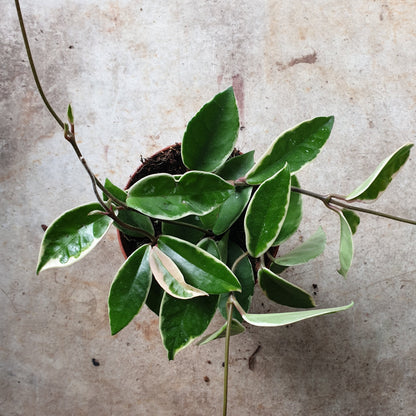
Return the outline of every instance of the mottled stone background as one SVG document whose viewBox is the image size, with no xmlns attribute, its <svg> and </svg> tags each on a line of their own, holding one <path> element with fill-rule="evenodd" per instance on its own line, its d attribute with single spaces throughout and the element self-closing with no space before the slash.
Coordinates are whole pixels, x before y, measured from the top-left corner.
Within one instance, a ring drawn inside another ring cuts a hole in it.
<svg viewBox="0 0 416 416">
<path fill-rule="evenodd" d="M 63 118 L 68 102 L 72 102 L 82 151 L 100 179 L 109 176 L 115 184 L 124 185 L 141 158 L 180 140 L 188 120 L 215 94 L 233 84 L 241 113 L 240 149 L 256 149 L 257 158 L 279 133 L 308 118 L 334 114 L 337 121 L 330 139 L 319 157 L 298 175 L 303 187 L 318 192 L 348 193 L 371 173 L 382 159 L 406 142 L 416 142 L 416 70 L 415 1 L 393 0 L 359 0 L 352 2 L 328 0 L 238 1 L 82 0 L 21 0 L 40 77 L 52 105 Z M 43 224 L 50 224 L 60 212 L 94 199 L 88 177 L 38 96 L 28 65 L 12 1 L 1 0 L 0 124 L 1 144 L 1 266 L 0 283 L 1 331 L 0 414 L 6 416 L 129 415 L 219 415 L 221 411 L 223 345 L 220 340 L 203 347 L 190 346 L 169 363 L 158 333 L 158 320 L 147 308 L 120 334 L 111 338 L 107 317 L 106 299 L 113 276 L 122 262 L 114 230 L 109 233 L 96 251 L 71 268 L 34 275 Z M 323 257 L 288 274 L 291 279 L 312 292 L 316 284 L 316 303 L 324 308 L 356 301 L 353 310 L 277 329 L 248 328 L 244 335 L 232 339 L 229 415 L 347 416 L 416 415 L 416 238 L 416 227 L 364 215 L 355 239 L 355 259 L 347 280 L 337 275 L 338 219 L 316 200 L 304 199 L 305 218 L 286 250 L 322 226 L 328 234 L 328 246 Z M 404 216 L 416 218 L 415 154 L 373 208 Z M 260 296 L 254 302 L 252 311 L 281 310 Z M 253 370 L 248 369 L 248 359 L 260 344 Z M 212 327 L 223 322 L 218 316 Z"/>
</svg>

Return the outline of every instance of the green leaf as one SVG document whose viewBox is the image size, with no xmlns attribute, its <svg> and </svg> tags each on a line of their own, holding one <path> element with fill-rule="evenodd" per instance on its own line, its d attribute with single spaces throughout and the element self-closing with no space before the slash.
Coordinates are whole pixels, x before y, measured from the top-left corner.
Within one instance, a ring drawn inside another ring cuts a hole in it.
<svg viewBox="0 0 416 416">
<path fill-rule="evenodd" d="M 349 305 L 338 307 L 322 309 L 317 309 L 305 311 L 288 312 L 282 313 L 260 314 L 244 314 L 243 317 L 245 321 L 253 325 L 257 326 L 270 327 L 283 326 L 291 324 L 307 319 L 319 316 L 338 312 L 343 311 L 353 306 L 353 301 Z"/>
<path fill-rule="evenodd" d="M 241 290 L 241 286 L 237 279 L 228 267 L 223 263 L 207 252 L 185 241 L 169 236 L 163 235 L 158 238 L 158 245 L 159 249 L 172 259 L 181 271 L 186 281 L 191 285 L 210 294 L 217 294 Z"/>
<path fill-rule="evenodd" d="M 67 116 L 69 123 L 73 125 L 74 124 L 74 120 L 72 108 L 70 104 L 69 103 L 67 110 Z"/>
<path fill-rule="evenodd" d="M 193 171 L 186 173 L 177 180 L 171 175 L 163 173 L 147 176 L 139 181 L 131 187 L 128 193 L 127 205 L 133 208 L 137 209 L 143 213 L 152 217 L 164 220 L 176 220 L 189 215 L 204 215 L 213 210 L 227 199 L 233 191 L 234 187 L 216 175 L 210 173 Z"/>
<path fill-rule="evenodd" d="M 348 223 L 351 229 L 353 235 L 355 233 L 360 222 L 360 217 L 354 212 L 350 210 L 344 209 L 342 211 L 344 216 Z"/>
<path fill-rule="evenodd" d="M 223 236 L 218 242 L 217 240 L 217 244 L 219 251 L 220 255 L 220 259 L 223 263 L 227 263 L 228 255 L 229 236 L 229 232 L 226 232 Z"/>
<path fill-rule="evenodd" d="M 330 135 L 334 121 L 334 116 L 328 117 L 319 117 L 302 123 L 291 130 L 285 132 L 277 138 L 266 152 L 248 173 L 246 179 L 247 183 L 254 185 L 259 184 L 272 176 L 278 171 L 288 162 L 292 175 L 298 171 L 317 156 Z"/>
<path fill-rule="evenodd" d="M 215 173 L 219 176 L 226 180 L 236 180 L 244 176 L 254 165 L 254 151 L 251 151 L 244 154 L 236 156 L 226 161 Z"/>
<path fill-rule="evenodd" d="M 223 338 L 226 336 L 227 323 L 226 322 L 223 326 L 216 331 L 206 336 L 205 336 L 197 342 L 198 346 L 207 344 L 207 343 L 216 339 Z M 231 322 L 231 328 L 230 335 L 232 336 L 240 334 L 244 332 L 245 331 L 245 327 L 238 321 L 234 319 Z"/>
<path fill-rule="evenodd" d="M 287 266 L 282 266 L 272 262 L 269 268 L 272 272 L 278 275 L 279 275 L 283 272 L 289 267 Z"/>
<path fill-rule="evenodd" d="M 207 296 L 207 293 L 192 286 L 186 283 L 183 275 L 172 259 L 162 252 L 158 247 L 154 246 L 151 250 L 149 260 L 150 268 L 154 277 L 161 287 L 172 296 L 181 299 L 187 299 L 199 296 Z"/>
<path fill-rule="evenodd" d="M 298 229 L 302 218 L 302 199 L 300 193 L 291 191 L 288 211 L 281 229 L 277 238 L 273 244 L 273 246 L 281 245 L 285 241 L 291 237 Z M 295 175 L 292 175 L 291 180 L 291 187 L 300 187 L 299 181 Z"/>
<path fill-rule="evenodd" d="M 177 222 L 162 222 L 162 234 L 170 235 L 190 242 L 196 244 L 205 234 L 204 232 L 191 226 L 187 226 L 186 224 L 194 225 L 203 228 L 204 226 L 197 216 L 190 216 L 182 218 Z"/>
<path fill-rule="evenodd" d="M 204 250 L 215 257 L 216 258 L 221 260 L 221 257 L 218 245 L 216 243 L 213 239 L 207 237 L 198 242 L 197 247 L 198 247 Z"/>
<path fill-rule="evenodd" d="M 220 206 L 210 213 L 200 218 L 204 225 L 216 235 L 220 235 L 229 229 L 240 216 L 249 202 L 251 195 L 252 187 L 245 187 L 243 188 L 236 188 L 226 201 L 221 204 Z"/>
<path fill-rule="evenodd" d="M 199 297 L 186 300 L 182 300 L 172 297 L 165 293 L 162 302 L 160 312 L 160 330 L 162 337 L 163 343 L 168 352 L 168 356 L 169 360 L 173 360 L 176 353 L 190 344 L 195 338 L 200 336 L 206 329 L 214 316 L 217 306 L 218 296 Z"/>
<path fill-rule="evenodd" d="M 81 259 L 95 247 L 105 234 L 112 222 L 110 218 L 105 215 L 97 214 L 89 215 L 90 212 L 103 210 L 98 203 L 90 203 L 67 211 L 58 218 L 47 228 L 42 241 L 36 273 L 49 268 L 68 266 Z"/>
<path fill-rule="evenodd" d="M 289 282 L 265 268 L 261 268 L 258 273 L 258 281 L 259 285 L 269 299 L 279 304 L 292 307 L 301 308 L 308 308 L 315 307 L 315 302 L 311 295 L 299 287 Z"/>
<path fill-rule="evenodd" d="M 353 256 L 353 240 L 352 236 L 353 234 L 350 226 L 347 220 L 341 211 L 337 211 L 338 215 L 339 214 L 341 226 L 340 235 L 339 258 L 340 262 L 340 269 L 337 271 L 344 277 L 345 277 L 351 265 Z"/>
<path fill-rule="evenodd" d="M 309 239 L 299 246 L 294 249 L 289 253 L 283 256 L 278 257 L 273 261 L 276 263 L 283 266 L 293 266 L 303 264 L 317 257 L 322 254 L 325 248 L 326 240 L 326 236 L 321 226 L 319 228 Z"/>
<path fill-rule="evenodd" d="M 107 178 L 106 178 L 104 186 L 106 190 L 108 190 L 114 197 L 123 202 L 125 202 L 127 197 L 127 193 L 126 192 L 115 185 Z M 107 194 L 103 194 L 103 198 L 106 202 L 108 199 Z"/>
<path fill-rule="evenodd" d="M 248 206 L 245 218 L 246 245 L 249 252 L 252 257 L 258 257 L 266 252 L 273 244 L 280 231 L 286 216 L 289 204 L 291 179 L 289 169 L 286 164 L 282 169 L 269 179 L 262 183 L 255 193 Z"/>
<path fill-rule="evenodd" d="M 235 293 L 234 296 L 245 311 L 249 309 L 254 292 L 254 284 L 255 284 L 252 264 L 247 256 L 240 260 L 234 270 L 234 273 L 241 285 L 242 289 L 240 293 Z M 235 262 L 244 252 L 237 244 L 230 240 L 229 247 L 227 264 L 231 269 Z M 227 320 L 227 306 L 226 306 L 229 295 L 228 293 L 220 295 L 219 304 L 219 309 L 223 317 Z M 242 321 L 241 315 L 237 310 L 233 309 L 233 318 Z"/>
<path fill-rule="evenodd" d="M 124 209 L 120 209 L 117 214 L 118 218 L 125 223 L 141 229 L 149 234 L 154 235 L 154 229 L 150 218 L 136 211 Z M 114 197 L 123 202 L 126 202 L 127 197 L 127 193 L 115 185 L 107 178 L 105 181 L 105 187 Z M 123 227 L 116 223 L 113 225 L 118 229 L 124 234 L 128 236 L 135 237 L 143 238 L 143 233 Z M 106 201 L 109 199 L 106 194 L 103 194 L 103 200 Z"/>
<path fill-rule="evenodd" d="M 384 190 L 385 190 L 392 180 L 395 174 L 397 173 L 407 160 L 410 154 L 410 149 L 413 147 L 413 143 L 408 143 L 399 148 L 398 150 L 381 162 L 373 173 L 358 187 L 350 194 L 345 198 L 348 200 L 376 200 Z"/>
<path fill-rule="evenodd" d="M 136 211 L 125 209 L 120 209 L 116 216 L 123 222 L 138 228 L 154 236 L 154 230 L 153 225 L 149 217 L 142 214 Z M 138 230 L 132 230 L 114 223 L 115 227 L 119 229 L 122 233 L 129 236 L 143 238 L 143 233 Z"/>
<path fill-rule="evenodd" d="M 157 315 L 159 315 L 160 307 L 163 296 L 165 292 L 164 291 L 153 277 L 152 280 L 150 288 L 148 295 L 146 299 L 146 304 L 149 309 Z"/>
<path fill-rule="evenodd" d="M 148 259 L 150 247 L 149 245 L 143 245 L 129 256 L 117 273 L 110 290 L 108 301 L 108 305 L 111 333 L 114 335 L 130 323 L 130 322 L 139 312 L 147 297 L 150 287 L 152 279 L 152 274 L 149 265 Z"/>
<path fill-rule="evenodd" d="M 200 170 L 210 172 L 215 170 L 225 162 L 232 152 L 238 135 L 239 127 L 239 122 L 238 111 L 232 87 L 228 89 L 216 95 L 212 101 L 204 105 L 188 124 L 187 128 L 184 134 L 181 150 L 184 164 L 191 170 Z"/>
<path fill-rule="evenodd" d="M 201 220 L 205 225 L 209 229 L 216 235 L 220 235 L 230 228 L 239 217 L 247 205 L 251 196 L 252 187 L 237 187 L 227 200 L 212 212 L 202 217 Z M 225 162 L 215 173 L 226 180 L 236 180 L 244 176 L 254 164 L 254 150 L 247 153 L 234 157 Z"/>
</svg>

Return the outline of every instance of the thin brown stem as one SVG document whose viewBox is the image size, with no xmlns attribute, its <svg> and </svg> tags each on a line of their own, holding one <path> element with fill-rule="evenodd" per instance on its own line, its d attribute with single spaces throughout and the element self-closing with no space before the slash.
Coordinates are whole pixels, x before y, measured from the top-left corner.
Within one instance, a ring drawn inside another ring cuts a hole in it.
<svg viewBox="0 0 416 416">
<path fill-rule="evenodd" d="M 19 0 L 15 0 L 16 9 L 25 47 L 31 70 L 39 93 L 45 105 L 50 113 L 55 119 L 62 129 L 64 127 L 64 123 L 59 117 L 53 109 L 46 97 L 42 88 L 34 63 L 29 43 L 27 36 L 23 18 L 22 13 L 20 7 Z"/>
<path fill-rule="evenodd" d="M 353 205 L 348 204 L 350 203 L 343 203 L 339 201 L 333 200 L 331 200 L 330 205 L 334 205 L 354 211 L 366 213 L 382 217 L 396 221 L 406 223 L 413 225 L 416 225 L 416 221 L 396 216 L 389 214 L 360 207 Z"/>
<path fill-rule="evenodd" d="M 298 193 L 313 197 L 320 200 L 329 208 L 334 205 L 353 211 L 361 212 L 377 216 L 386 218 L 400 222 L 416 225 L 416 221 L 373 210 L 365 208 L 350 204 L 345 198 L 340 196 L 331 194 L 327 195 L 323 195 L 300 188 L 292 187 L 291 190 Z M 340 200 L 347 201 L 342 203 Z"/>
<path fill-rule="evenodd" d="M 104 210 L 107 215 L 116 223 L 121 227 L 125 228 L 129 230 L 137 232 L 149 239 L 153 244 L 156 240 L 153 235 L 142 229 L 131 225 L 119 219 L 115 213 L 106 204 L 101 197 L 100 193 L 98 191 L 98 186 L 101 189 L 105 189 L 99 180 L 95 177 L 94 173 L 90 169 L 86 160 L 83 156 L 77 144 L 74 133 L 74 129 L 71 125 L 71 130 L 70 134 L 65 128 L 66 133 L 65 138 L 72 146 L 78 158 L 84 167 L 88 174 L 91 180 L 93 191 L 95 195 L 97 200 Z M 120 201 L 105 190 L 110 200 L 124 205 L 123 201 Z"/>
</svg>

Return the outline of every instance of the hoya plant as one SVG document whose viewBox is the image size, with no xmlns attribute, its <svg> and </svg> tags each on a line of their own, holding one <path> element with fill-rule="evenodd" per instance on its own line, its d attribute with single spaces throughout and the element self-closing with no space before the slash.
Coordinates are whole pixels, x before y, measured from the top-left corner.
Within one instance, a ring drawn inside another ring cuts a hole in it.
<svg viewBox="0 0 416 416">
<path fill-rule="evenodd" d="M 405 144 L 383 160 L 360 186 L 345 195 L 321 195 L 301 187 L 296 174 L 317 156 L 329 138 L 335 119 L 331 116 L 318 117 L 304 122 L 278 136 L 266 152 L 255 160 L 253 151 L 242 153 L 236 150 L 239 127 L 239 116 L 233 89 L 229 88 L 217 95 L 200 109 L 188 124 L 180 148 L 180 162 L 185 171 L 171 173 L 161 172 L 145 175 L 126 190 L 107 179 L 101 181 L 91 170 L 77 143 L 73 113 L 70 105 L 67 112 L 68 122 L 63 122 L 51 107 L 42 90 L 31 55 L 19 6 L 16 0 L 18 14 L 31 68 L 41 95 L 48 109 L 63 129 L 65 139 L 71 145 L 90 178 L 96 201 L 71 209 L 52 222 L 44 233 L 36 272 L 70 265 L 86 256 L 101 241 L 112 224 L 135 247 L 117 272 L 110 289 L 108 300 L 109 326 L 112 334 L 118 333 L 133 320 L 145 304 L 158 316 L 161 338 L 169 360 L 199 337 L 198 344 L 204 344 L 219 338 L 225 338 L 224 402 L 223 415 L 227 412 L 228 363 L 230 337 L 244 332 L 246 325 L 276 327 L 348 309 L 353 303 L 329 308 L 317 308 L 312 295 L 285 276 L 285 270 L 310 261 L 322 254 L 326 244 L 326 235 L 321 226 L 305 241 L 287 254 L 280 256 L 278 250 L 299 228 L 302 218 L 302 199 L 303 195 L 321 200 L 340 220 L 339 273 L 345 278 L 353 260 L 353 236 L 360 221 L 358 211 L 412 224 L 416 222 L 368 209 L 358 204 L 376 200 L 388 186 L 394 176 L 408 159 L 413 143 Z M 266 297 L 277 304 L 293 308 L 293 312 L 257 314 L 249 312 L 256 282 Z M 211 334 L 204 334 L 217 311 L 224 317 L 224 324 Z"/>
</svg>

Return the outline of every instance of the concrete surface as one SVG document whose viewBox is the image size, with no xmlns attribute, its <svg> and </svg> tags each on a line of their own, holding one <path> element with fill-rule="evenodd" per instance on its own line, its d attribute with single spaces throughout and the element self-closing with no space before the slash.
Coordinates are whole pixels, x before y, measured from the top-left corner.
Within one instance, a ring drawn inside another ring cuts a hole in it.
<svg viewBox="0 0 416 416">
<path fill-rule="evenodd" d="M 231 84 L 235 86 L 241 114 L 240 148 L 261 154 L 278 133 L 308 118 L 332 114 L 337 118 L 331 138 L 319 158 L 299 175 L 303 187 L 320 192 L 347 193 L 363 180 L 381 160 L 405 142 L 416 142 L 416 92 L 415 2 L 398 0 L 341 2 L 329 0 L 303 1 L 232 1 L 34 0 L 21 2 L 42 84 L 53 106 L 63 118 L 68 102 L 73 104 L 81 148 L 97 175 L 122 186 L 139 163 L 140 155 L 148 156 L 159 148 L 180 141 L 187 122 L 203 103 Z M 5 416 L 26 415 L 217 415 L 221 414 L 222 346 L 221 340 L 203 347 L 190 346 L 169 363 L 160 341 L 157 319 L 146 308 L 125 331 L 112 338 L 107 320 L 106 299 L 112 278 L 122 261 L 114 232 L 110 232 L 95 252 L 75 266 L 34 276 L 39 244 L 42 236 L 41 224 L 48 224 L 62 211 L 94 199 L 88 178 L 38 97 L 25 54 L 12 1 L 1 0 L 1 211 L 1 355 L 0 414 Z M 338 221 L 316 201 L 304 199 L 306 214 L 296 240 L 309 235 L 321 224 L 327 233 L 329 245 L 324 255 L 309 265 L 294 270 L 290 277 L 308 290 L 317 283 L 316 301 L 320 307 L 334 306 L 356 301 L 352 310 L 279 329 L 248 328 L 245 334 L 232 340 L 229 415 L 329 416 L 336 415 L 416 415 L 416 227 L 362 215 L 362 222 L 355 238 L 356 256 L 347 280 L 337 275 Z M 409 217 L 416 218 L 415 154 L 374 208 Z M 252 311 L 280 310 L 259 296 L 254 303 Z M 261 345 L 253 371 L 248 369 L 248 357 Z"/>
</svg>

